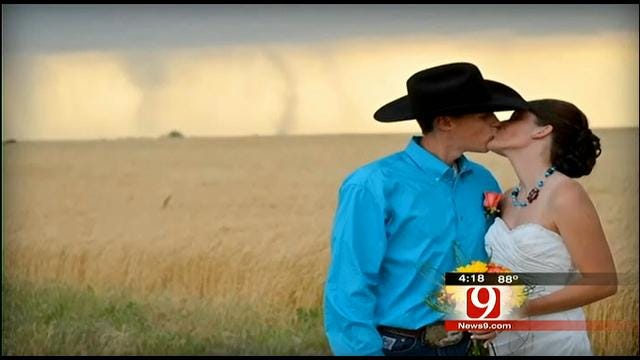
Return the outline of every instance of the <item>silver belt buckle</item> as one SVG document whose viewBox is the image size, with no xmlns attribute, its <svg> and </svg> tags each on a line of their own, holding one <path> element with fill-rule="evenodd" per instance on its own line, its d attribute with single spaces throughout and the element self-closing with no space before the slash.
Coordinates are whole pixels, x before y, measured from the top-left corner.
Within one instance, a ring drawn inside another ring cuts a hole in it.
<svg viewBox="0 0 640 360">
<path fill-rule="evenodd" d="M 463 338 L 463 333 L 460 331 L 451 331 L 447 332 L 445 337 L 441 339 L 437 342 L 437 346 L 441 347 L 454 345 L 459 343 Z"/>
<path fill-rule="evenodd" d="M 463 338 L 463 332 L 459 331 L 449 331 L 447 332 L 442 324 L 437 324 L 430 326 L 426 327 L 424 333 L 424 341 L 426 345 L 437 347 L 443 347 L 453 345 L 459 343 Z"/>
</svg>

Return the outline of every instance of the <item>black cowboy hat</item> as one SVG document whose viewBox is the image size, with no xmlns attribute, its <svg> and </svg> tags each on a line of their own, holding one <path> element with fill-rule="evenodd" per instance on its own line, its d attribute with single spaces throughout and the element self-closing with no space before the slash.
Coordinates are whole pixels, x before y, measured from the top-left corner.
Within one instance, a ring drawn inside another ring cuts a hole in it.
<svg viewBox="0 0 640 360">
<path fill-rule="evenodd" d="M 426 118 L 441 115 L 459 115 L 467 113 L 500 111 L 509 110 L 529 109 L 529 105 L 515 90 L 499 82 L 484 79 L 478 68 L 470 63 L 452 63 L 426 69 L 411 76 L 407 81 L 408 94 L 385 105 L 375 112 L 374 118 L 381 122 L 391 122 L 415 119 L 419 117 Z"/>
</svg>

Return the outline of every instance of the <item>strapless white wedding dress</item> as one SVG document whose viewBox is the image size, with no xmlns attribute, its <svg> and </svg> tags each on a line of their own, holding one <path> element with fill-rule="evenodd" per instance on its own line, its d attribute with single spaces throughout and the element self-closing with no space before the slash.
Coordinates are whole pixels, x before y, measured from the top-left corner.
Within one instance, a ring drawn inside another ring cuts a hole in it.
<svg viewBox="0 0 640 360">
<path fill-rule="evenodd" d="M 560 235 L 538 224 L 530 223 L 521 225 L 512 229 L 500 218 L 496 218 L 485 236 L 485 247 L 487 252 L 491 257 L 492 262 L 506 266 L 514 272 L 527 273 L 566 273 L 575 272 L 571 257 Z M 496 355 L 592 355 L 591 344 L 585 330 L 559 331 L 502 331 L 493 341 Z M 530 317 L 529 320 L 560 320 L 585 321 L 585 316 L 582 308 L 575 308 L 566 311 Z M 547 295 L 562 288 L 562 285 L 537 285 L 529 296 L 529 299 Z"/>
</svg>

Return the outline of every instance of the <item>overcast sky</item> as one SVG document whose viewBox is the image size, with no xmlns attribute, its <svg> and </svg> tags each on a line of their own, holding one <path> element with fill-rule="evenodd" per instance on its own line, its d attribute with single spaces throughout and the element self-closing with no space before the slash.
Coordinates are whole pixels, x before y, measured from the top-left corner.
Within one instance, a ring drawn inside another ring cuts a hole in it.
<svg viewBox="0 0 640 360">
<path fill-rule="evenodd" d="M 2 22 L 3 52 L 49 52 L 97 49 L 101 50 L 209 46 L 263 42 L 303 42 L 367 36 L 379 36 L 413 34 L 449 34 L 493 30 L 501 30 L 525 36 L 537 36 L 545 34 L 590 34 L 602 31 L 638 30 L 638 5 L 557 5 L 553 4 L 531 5 L 469 5 L 463 4 L 447 5 L 419 4 L 397 5 L 384 4 L 344 5 L 234 5 L 214 4 L 192 5 L 36 5 L 2 5 Z"/>
<path fill-rule="evenodd" d="M 638 5 L 435 5 L 431 4 L 385 5 L 144 5 L 113 4 L 107 5 L 2 5 L 3 97 L 2 136 L 23 139 L 86 139 L 160 135 L 176 128 L 191 136 L 225 136 L 302 134 L 415 132 L 414 122 L 381 126 L 371 118 L 377 107 L 406 93 L 405 80 L 415 71 L 448 62 L 467 61 L 477 64 L 487 78 L 507 82 L 529 99 L 552 97 L 573 102 L 588 114 L 594 127 L 638 127 Z"/>
</svg>

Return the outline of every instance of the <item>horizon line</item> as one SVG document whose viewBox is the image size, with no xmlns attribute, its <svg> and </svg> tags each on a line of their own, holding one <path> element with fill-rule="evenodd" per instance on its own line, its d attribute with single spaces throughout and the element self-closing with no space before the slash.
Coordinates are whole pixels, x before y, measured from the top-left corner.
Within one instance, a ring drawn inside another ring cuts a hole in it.
<svg viewBox="0 0 640 360">
<path fill-rule="evenodd" d="M 259 138 L 275 138 L 298 137 L 356 136 L 405 136 L 409 135 L 416 136 L 420 136 L 419 131 L 413 132 L 384 132 L 378 133 L 374 132 L 368 133 L 334 133 L 294 134 L 259 134 L 237 135 L 185 135 L 180 132 L 180 136 L 169 136 L 176 129 L 164 134 L 153 136 L 123 136 L 111 137 L 89 138 L 54 138 L 50 139 L 42 138 L 24 138 L 22 139 L 15 137 L 2 138 L 2 145 L 13 143 L 24 142 L 80 142 L 103 141 L 140 140 L 177 140 L 192 139 L 196 140 L 209 139 L 236 139 Z M 613 130 L 633 130 L 637 131 L 640 130 L 640 126 L 622 126 L 618 127 L 604 127 L 590 128 L 595 132 L 602 130 L 606 131 Z"/>
</svg>

